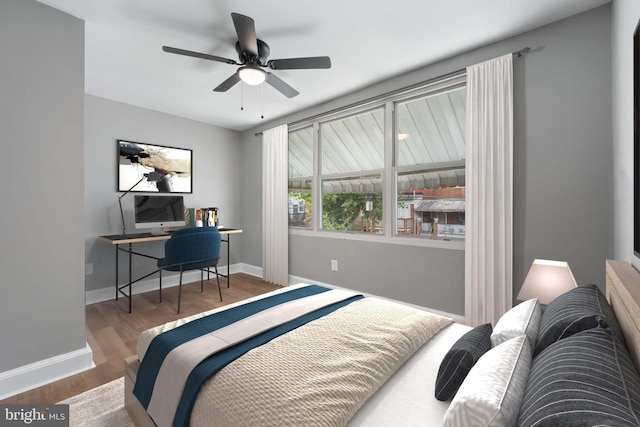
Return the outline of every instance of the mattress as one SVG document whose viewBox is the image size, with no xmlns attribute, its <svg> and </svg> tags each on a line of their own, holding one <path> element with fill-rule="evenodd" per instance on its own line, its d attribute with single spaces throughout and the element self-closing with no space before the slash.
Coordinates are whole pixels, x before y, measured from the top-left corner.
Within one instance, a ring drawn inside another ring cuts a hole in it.
<svg viewBox="0 0 640 427">
<path fill-rule="evenodd" d="M 435 427 L 441 425 L 446 411 L 451 402 L 445 402 L 437 400 L 434 395 L 435 383 L 440 364 L 446 353 L 459 338 L 472 328 L 469 326 L 453 323 L 444 328 L 434 336 L 397 370 L 374 395 L 369 398 L 347 425 L 351 427 L 381 427 L 386 426 L 403 427 L 426 425 Z"/>
</svg>

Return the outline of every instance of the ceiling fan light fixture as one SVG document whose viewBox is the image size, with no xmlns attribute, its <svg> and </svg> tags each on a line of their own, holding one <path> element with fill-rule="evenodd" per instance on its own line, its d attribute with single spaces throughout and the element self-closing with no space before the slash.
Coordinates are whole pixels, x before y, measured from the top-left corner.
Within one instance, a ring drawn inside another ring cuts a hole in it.
<svg viewBox="0 0 640 427">
<path fill-rule="evenodd" d="M 249 85 L 258 85 L 264 82 L 266 78 L 266 73 L 262 70 L 256 67 L 244 66 L 239 69 L 238 72 L 240 79 L 244 82 Z"/>
</svg>

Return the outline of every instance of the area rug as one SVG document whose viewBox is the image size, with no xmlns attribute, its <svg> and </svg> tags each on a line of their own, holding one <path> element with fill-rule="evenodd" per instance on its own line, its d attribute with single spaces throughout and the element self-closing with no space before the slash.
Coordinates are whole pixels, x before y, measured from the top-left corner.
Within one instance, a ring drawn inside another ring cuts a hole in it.
<svg viewBox="0 0 640 427">
<path fill-rule="evenodd" d="M 118 379 L 77 395 L 58 403 L 65 404 L 69 404 L 69 410 L 70 426 L 75 427 L 135 427 L 124 407 L 124 378 Z"/>
</svg>

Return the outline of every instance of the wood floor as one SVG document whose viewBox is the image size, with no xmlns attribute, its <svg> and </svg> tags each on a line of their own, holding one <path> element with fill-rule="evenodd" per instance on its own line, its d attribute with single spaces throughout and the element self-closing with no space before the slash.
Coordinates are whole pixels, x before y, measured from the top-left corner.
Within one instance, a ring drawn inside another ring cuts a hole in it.
<svg viewBox="0 0 640 427">
<path fill-rule="evenodd" d="M 220 280 L 224 302 L 220 302 L 215 279 L 205 282 L 204 293 L 200 293 L 200 282 L 183 286 L 180 315 L 176 314 L 178 293 L 178 287 L 164 289 L 162 303 L 158 302 L 158 291 L 134 295 L 132 314 L 128 313 L 127 299 L 112 300 L 86 306 L 86 325 L 87 341 L 92 349 L 95 368 L 44 386 L 1 400 L 0 403 L 52 404 L 123 376 L 123 367 L 124 359 L 135 354 L 136 341 L 140 332 L 160 324 L 254 296 L 279 288 L 256 277 L 241 273 L 231 275 L 231 286 L 227 289 L 227 282 L 224 278 Z"/>
</svg>

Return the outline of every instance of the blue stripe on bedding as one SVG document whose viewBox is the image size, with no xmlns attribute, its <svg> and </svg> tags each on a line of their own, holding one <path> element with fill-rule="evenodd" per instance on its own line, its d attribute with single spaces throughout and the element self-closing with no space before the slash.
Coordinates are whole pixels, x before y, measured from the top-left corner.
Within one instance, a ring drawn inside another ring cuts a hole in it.
<svg viewBox="0 0 640 427">
<path fill-rule="evenodd" d="M 151 342 L 139 369 L 133 393 L 146 410 L 148 406 L 152 395 L 157 374 L 165 358 L 172 349 L 195 338 L 229 325 L 241 319 L 276 305 L 296 299 L 328 291 L 330 288 L 314 285 L 310 285 L 254 301 L 195 320 L 158 335 Z"/>
<path fill-rule="evenodd" d="M 294 320 L 290 321 L 229 348 L 221 351 L 211 356 L 192 371 L 185 386 L 173 423 L 173 427 L 188 427 L 192 410 L 199 392 L 204 382 L 227 365 L 252 349 L 305 324 L 328 314 L 357 300 L 364 298 L 361 294 L 315 311 Z"/>
</svg>

